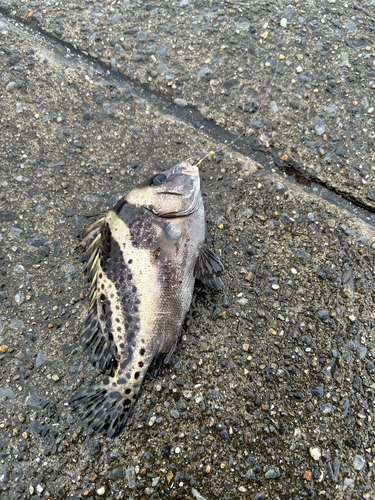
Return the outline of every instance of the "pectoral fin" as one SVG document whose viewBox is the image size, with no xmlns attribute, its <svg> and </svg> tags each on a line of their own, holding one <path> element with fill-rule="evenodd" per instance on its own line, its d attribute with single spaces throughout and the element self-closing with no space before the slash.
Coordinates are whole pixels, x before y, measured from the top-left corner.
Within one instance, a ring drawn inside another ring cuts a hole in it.
<svg viewBox="0 0 375 500">
<path fill-rule="evenodd" d="M 224 270 L 224 266 L 219 259 L 216 254 L 205 245 L 201 249 L 196 262 L 195 267 L 195 277 L 201 281 L 206 285 L 216 290 L 223 290 L 223 285 L 222 281 L 220 277 Z"/>
</svg>

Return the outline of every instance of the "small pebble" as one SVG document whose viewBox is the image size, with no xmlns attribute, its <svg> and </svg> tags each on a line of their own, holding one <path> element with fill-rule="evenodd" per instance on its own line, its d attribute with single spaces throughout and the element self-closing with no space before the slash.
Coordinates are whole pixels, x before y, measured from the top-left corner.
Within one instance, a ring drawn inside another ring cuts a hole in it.
<svg viewBox="0 0 375 500">
<path fill-rule="evenodd" d="M 314 460 L 318 461 L 321 457 L 321 449 L 318 447 L 311 447 L 309 450 L 310 454 Z"/>
<path fill-rule="evenodd" d="M 279 477 L 280 475 L 280 473 L 277 468 L 271 468 L 266 471 L 265 476 L 266 479 L 275 479 Z"/>
<path fill-rule="evenodd" d="M 360 471 L 365 467 L 366 461 L 364 457 L 360 455 L 355 455 L 354 461 L 353 464 L 354 469 Z"/>
</svg>

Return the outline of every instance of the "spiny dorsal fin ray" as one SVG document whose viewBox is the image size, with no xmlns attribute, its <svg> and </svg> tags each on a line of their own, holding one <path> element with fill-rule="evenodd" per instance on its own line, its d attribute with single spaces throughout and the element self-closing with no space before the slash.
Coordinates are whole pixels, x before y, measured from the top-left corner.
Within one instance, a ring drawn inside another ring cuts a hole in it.
<svg viewBox="0 0 375 500">
<path fill-rule="evenodd" d="M 98 320 L 97 299 L 97 273 L 98 269 L 99 253 L 101 242 L 101 230 L 105 219 L 105 215 L 90 225 L 86 230 L 86 234 L 81 244 L 87 246 L 84 256 L 86 263 L 85 271 L 91 284 L 89 294 L 89 313 L 81 329 L 81 336 L 84 348 L 89 357 L 91 364 L 99 369 L 103 373 L 113 376 L 114 372 L 118 365 L 118 355 L 116 345 L 110 340 L 108 332 L 103 327 Z"/>
<path fill-rule="evenodd" d="M 201 249 L 196 262 L 194 271 L 195 277 L 201 281 L 206 285 L 216 290 L 222 290 L 223 284 L 220 278 L 224 270 L 224 267 L 217 255 L 204 244 Z"/>
</svg>

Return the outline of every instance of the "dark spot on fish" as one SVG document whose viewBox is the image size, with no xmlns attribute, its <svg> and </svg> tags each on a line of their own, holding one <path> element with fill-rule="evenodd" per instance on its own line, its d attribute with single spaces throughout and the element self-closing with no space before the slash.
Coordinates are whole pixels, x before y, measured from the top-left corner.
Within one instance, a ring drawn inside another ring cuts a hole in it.
<svg viewBox="0 0 375 500">
<path fill-rule="evenodd" d="M 106 378 L 103 380 L 103 384 L 105 385 L 109 385 L 110 381 L 108 378 Z"/>
<path fill-rule="evenodd" d="M 129 259 L 128 264 L 130 264 L 134 261 L 132 259 Z"/>
<path fill-rule="evenodd" d="M 140 368 L 141 366 L 141 369 L 144 365 L 144 364 L 141 360 L 138 364 Z"/>
<path fill-rule="evenodd" d="M 106 297 L 104 296 L 106 295 L 102 294 L 100 296 L 100 300 L 103 301 L 104 301 Z"/>
<path fill-rule="evenodd" d="M 101 284 L 101 289 L 104 290 L 105 286 L 104 288 L 104 284 Z"/>
<path fill-rule="evenodd" d="M 130 331 L 132 332 L 129 332 L 126 339 L 129 343 L 133 340 L 134 336 L 134 332 Z"/>
<path fill-rule="evenodd" d="M 131 374 L 129 373 L 130 372 L 126 373 L 126 378 L 130 379 L 131 378 Z"/>
<path fill-rule="evenodd" d="M 138 207 L 128 202 L 121 210 L 118 215 L 121 220 L 126 224 L 129 229 L 132 245 L 136 248 L 145 248 L 151 244 L 146 241 L 150 239 L 152 243 L 157 237 L 157 228 L 155 225 L 155 216 L 148 210 L 143 207 Z"/>
<path fill-rule="evenodd" d="M 119 399 L 121 397 L 121 393 L 117 391 L 116 391 L 109 393 L 109 397 L 112 399 Z"/>
<path fill-rule="evenodd" d="M 114 340 L 113 334 L 109 331 L 108 332 L 108 337 L 111 342 Z"/>
<path fill-rule="evenodd" d="M 124 369 L 129 364 L 132 359 L 133 355 L 133 351 L 131 347 L 129 347 L 128 350 L 128 355 L 126 359 L 121 363 L 121 368 Z M 129 376 L 128 378 L 130 378 L 130 373 Z M 127 375 L 128 377 L 128 374 Z"/>
<path fill-rule="evenodd" d="M 121 306 L 117 305 L 115 306 L 116 310 L 119 310 L 121 308 L 119 307 Z"/>
<path fill-rule="evenodd" d="M 125 405 L 123 406 L 129 406 L 131 404 L 131 400 L 129 399 L 125 399 L 123 404 Z"/>
<path fill-rule="evenodd" d="M 119 318 L 118 318 L 116 318 L 116 322 L 118 322 L 119 324 L 120 320 Z"/>
<path fill-rule="evenodd" d="M 138 312 L 138 307 L 134 306 L 133 309 L 134 312 Z"/>
<path fill-rule="evenodd" d="M 118 384 L 121 385 L 126 383 L 126 379 L 124 378 L 119 378 L 118 380 Z"/>
<path fill-rule="evenodd" d="M 122 349 L 124 348 L 124 343 L 120 343 L 119 347 Z"/>
<path fill-rule="evenodd" d="M 143 355 L 145 354 L 145 350 L 143 347 L 140 351 L 140 355 L 144 356 Z"/>
<path fill-rule="evenodd" d="M 102 244 L 99 251 L 100 255 L 100 260 L 101 266 L 104 272 L 105 272 L 110 256 L 112 245 L 112 240 L 113 242 L 111 231 L 108 222 L 103 224 L 101 232 L 101 240 Z"/>
<path fill-rule="evenodd" d="M 130 394 L 131 393 L 131 389 L 129 388 L 128 387 L 125 391 L 125 394 Z"/>
<path fill-rule="evenodd" d="M 133 286 L 132 288 L 132 292 L 134 292 L 134 294 L 137 290 L 136 286 Z"/>
<path fill-rule="evenodd" d="M 102 321 L 103 323 L 104 319 L 104 314 L 100 314 L 99 318 L 101 322 Z"/>
<path fill-rule="evenodd" d="M 135 379 L 138 379 L 140 375 L 140 372 L 136 372 L 134 376 Z"/>
<path fill-rule="evenodd" d="M 129 323 L 130 322 L 132 321 L 132 316 L 130 315 L 128 315 L 126 319 Z"/>
<path fill-rule="evenodd" d="M 117 331 L 120 332 L 122 331 L 122 328 L 121 327 L 117 327 Z"/>
<path fill-rule="evenodd" d="M 103 276 L 103 274 L 101 273 L 99 273 L 99 278 L 100 280 Z"/>
<path fill-rule="evenodd" d="M 133 399 L 136 399 L 137 397 L 137 395 L 135 393 L 133 396 Z"/>
<path fill-rule="evenodd" d="M 128 274 L 127 277 L 128 280 L 131 280 L 133 276 L 131 275 L 133 274 Z"/>
</svg>

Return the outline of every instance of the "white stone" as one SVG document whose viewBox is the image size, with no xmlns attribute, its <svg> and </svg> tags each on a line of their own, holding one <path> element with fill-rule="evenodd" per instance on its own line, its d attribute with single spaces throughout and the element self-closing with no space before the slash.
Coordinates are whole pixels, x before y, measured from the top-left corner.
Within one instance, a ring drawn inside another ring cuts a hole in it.
<svg viewBox="0 0 375 500">
<path fill-rule="evenodd" d="M 206 500 L 205 497 L 204 497 L 194 488 L 192 488 L 192 493 L 193 497 L 197 500 Z"/>
<path fill-rule="evenodd" d="M 355 470 L 361 471 L 364 467 L 366 463 L 366 461 L 364 457 L 360 455 L 355 455 L 354 461 L 353 464 Z"/>
<path fill-rule="evenodd" d="M 318 461 L 321 457 L 321 451 L 319 447 L 311 447 L 309 450 L 311 456 L 314 460 Z"/>
</svg>

